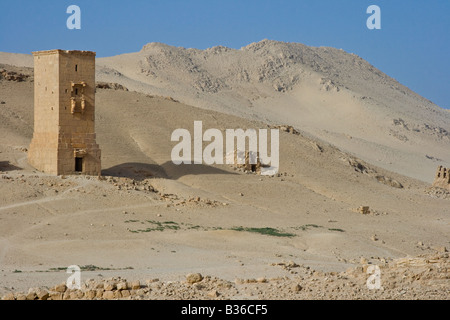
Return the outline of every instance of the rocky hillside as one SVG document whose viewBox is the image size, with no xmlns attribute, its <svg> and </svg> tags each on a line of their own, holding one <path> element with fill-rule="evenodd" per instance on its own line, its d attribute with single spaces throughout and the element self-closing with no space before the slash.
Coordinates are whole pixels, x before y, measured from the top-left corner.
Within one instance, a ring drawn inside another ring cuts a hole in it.
<svg viewBox="0 0 450 320">
<path fill-rule="evenodd" d="M 322 47 L 318 48 L 310 47 L 297 43 L 288 43 L 265 40 L 236 50 L 220 46 L 204 50 L 178 48 L 159 43 L 146 44 L 140 52 L 98 59 L 97 77 L 101 80 L 121 83 L 132 90 L 172 97 L 183 102 L 200 107 L 273 123 L 285 123 L 332 143 L 376 165 L 429 182 L 433 179 L 435 169 L 438 164 L 450 165 L 450 116 L 447 112 L 426 99 L 418 95 L 356 55 L 338 49 Z"/>
<path fill-rule="evenodd" d="M 357 55 L 338 49 L 326 47 L 311 47 L 298 43 L 288 43 L 264 40 L 238 49 L 219 46 L 203 50 L 175 47 L 159 43 L 149 43 L 139 52 L 97 59 L 97 80 L 108 83 L 116 83 L 131 90 L 153 95 L 170 97 L 185 104 L 260 121 L 276 125 L 283 124 L 291 125 L 303 133 L 325 141 L 370 163 L 401 174 L 431 183 L 438 165 L 450 166 L 450 113 L 410 90 Z M 32 66 L 32 56 L 0 53 L 0 63 L 22 66 Z"/>
</svg>

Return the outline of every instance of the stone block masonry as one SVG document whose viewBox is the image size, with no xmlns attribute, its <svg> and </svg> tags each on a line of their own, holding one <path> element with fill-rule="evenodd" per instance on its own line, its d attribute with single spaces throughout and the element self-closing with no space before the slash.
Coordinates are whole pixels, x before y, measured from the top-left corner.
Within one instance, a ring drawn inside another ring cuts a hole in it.
<svg viewBox="0 0 450 320">
<path fill-rule="evenodd" d="M 442 166 L 439 166 L 436 173 L 435 179 L 433 185 L 433 187 L 437 187 L 449 190 L 450 192 L 450 169 Z"/>
<path fill-rule="evenodd" d="M 59 175 L 78 174 L 101 175 L 101 150 L 96 142 L 95 123 L 95 53 L 88 51 L 49 50 L 45 51 L 33 52 L 34 60 L 34 131 L 28 154 L 28 163 L 39 170 L 51 174 Z"/>
</svg>

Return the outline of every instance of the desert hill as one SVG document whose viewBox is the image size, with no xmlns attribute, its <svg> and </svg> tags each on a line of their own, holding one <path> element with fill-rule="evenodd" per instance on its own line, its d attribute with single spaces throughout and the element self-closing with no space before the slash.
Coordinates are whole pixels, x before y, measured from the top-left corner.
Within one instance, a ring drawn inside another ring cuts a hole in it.
<svg viewBox="0 0 450 320">
<path fill-rule="evenodd" d="M 207 109 L 272 123 L 285 123 L 346 150 L 371 163 L 431 183 L 437 163 L 448 166 L 450 162 L 450 118 L 447 112 L 407 88 L 357 56 L 338 49 L 321 47 L 315 48 L 296 43 L 287 43 L 265 40 L 236 50 L 224 47 L 216 47 L 204 50 L 178 48 L 159 43 L 146 44 L 140 52 L 98 59 L 97 79 L 121 83 L 132 90 L 171 97 L 188 104 Z"/>
<path fill-rule="evenodd" d="M 437 165 L 450 166 L 450 116 L 448 112 L 415 93 L 358 56 L 339 49 L 324 47 L 311 47 L 298 43 L 288 43 L 264 40 L 237 50 L 220 46 L 202 50 L 169 46 L 161 43 L 149 43 L 139 52 L 97 59 L 97 81 L 119 83 L 130 90 L 152 95 L 168 96 L 189 105 L 273 124 L 285 124 L 290 125 L 310 136 L 326 141 L 372 164 L 430 183 L 433 178 Z M 0 53 L 0 62 L 20 66 L 32 66 L 31 56 Z"/>
</svg>

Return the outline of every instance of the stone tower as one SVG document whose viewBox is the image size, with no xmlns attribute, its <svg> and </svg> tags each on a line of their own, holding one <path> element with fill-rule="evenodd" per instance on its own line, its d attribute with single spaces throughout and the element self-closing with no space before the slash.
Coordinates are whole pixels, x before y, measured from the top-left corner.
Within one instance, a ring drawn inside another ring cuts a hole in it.
<svg viewBox="0 0 450 320">
<path fill-rule="evenodd" d="M 450 192 L 450 169 L 442 166 L 439 166 L 436 173 L 435 179 L 433 185 L 434 187 L 438 187 L 449 190 Z"/>
<path fill-rule="evenodd" d="M 28 158 L 30 165 L 43 172 L 56 175 L 81 173 L 89 175 L 101 175 L 101 152 L 96 142 L 95 125 L 95 53 L 88 51 L 76 51 L 50 50 L 46 51 L 33 52 L 34 60 L 34 133 L 29 149 Z"/>
</svg>

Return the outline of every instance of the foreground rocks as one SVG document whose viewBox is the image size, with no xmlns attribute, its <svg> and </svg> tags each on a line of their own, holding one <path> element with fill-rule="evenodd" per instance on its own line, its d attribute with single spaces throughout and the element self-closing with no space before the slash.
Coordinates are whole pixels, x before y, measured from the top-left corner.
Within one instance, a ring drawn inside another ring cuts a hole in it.
<svg viewBox="0 0 450 320">
<path fill-rule="evenodd" d="M 245 299 L 256 300 L 260 299 L 271 300 L 282 299 L 286 300 L 297 299 L 387 299 L 391 300 L 404 299 L 437 299 L 446 300 L 450 298 L 450 270 L 449 255 L 445 249 L 432 255 L 401 258 L 388 262 L 383 259 L 375 260 L 362 257 L 358 265 L 343 272 L 320 272 L 298 264 L 294 262 L 278 262 L 271 265 L 276 268 L 281 268 L 286 272 L 286 276 L 269 279 L 263 277 L 255 279 L 237 279 L 229 281 L 196 273 L 188 274 L 183 281 L 163 282 L 158 279 L 152 279 L 144 282 L 136 281 L 128 281 L 119 277 L 97 280 L 90 279 L 84 282 L 80 289 L 69 289 L 64 283 L 48 288 L 32 288 L 27 292 L 9 293 L 3 296 L 2 300 L 161 300 L 180 300 Z M 367 281 L 370 276 L 368 270 L 371 265 L 376 265 L 380 269 L 381 288 L 370 290 L 367 286 Z"/>
</svg>

